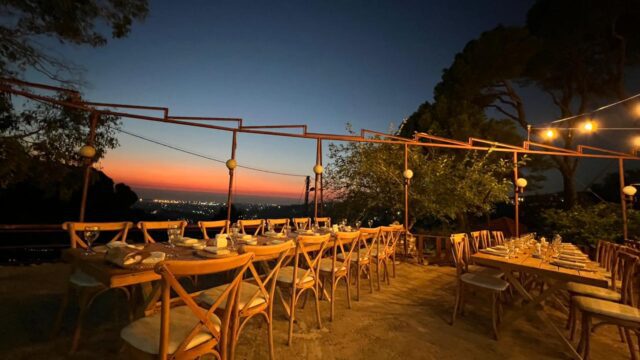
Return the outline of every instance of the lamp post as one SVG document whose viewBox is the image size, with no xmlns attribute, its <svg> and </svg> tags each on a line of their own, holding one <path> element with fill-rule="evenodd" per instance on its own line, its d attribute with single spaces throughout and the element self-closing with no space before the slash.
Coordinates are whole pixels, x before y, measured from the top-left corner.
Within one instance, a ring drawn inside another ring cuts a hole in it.
<svg viewBox="0 0 640 360">
<path fill-rule="evenodd" d="M 314 203 L 314 222 L 318 215 L 318 196 L 319 180 L 322 175 L 323 171 L 321 149 L 322 144 L 320 139 L 318 139 L 317 144 L 316 163 L 313 169 L 315 176 L 315 180 Z"/>
<path fill-rule="evenodd" d="M 237 143 L 237 131 L 233 131 L 232 146 L 231 158 L 226 161 L 226 166 L 229 171 L 229 185 L 228 189 L 227 210 L 227 231 L 228 233 L 231 220 L 232 193 L 234 178 L 234 171 L 237 166 L 237 162 L 235 159 Z"/>
<path fill-rule="evenodd" d="M 408 168 L 408 145 L 405 144 L 404 149 L 404 169 L 403 173 L 404 181 L 404 227 L 405 231 L 404 252 L 405 260 L 408 254 L 408 238 L 409 228 L 408 230 L 409 222 L 408 217 L 409 209 L 408 211 L 409 193 L 409 189 L 410 181 L 413 176 L 413 171 Z"/>
<path fill-rule="evenodd" d="M 516 237 L 519 237 L 519 194 L 524 192 L 524 188 L 529 184 L 525 178 L 520 178 L 518 174 L 518 153 L 514 152 L 514 196 L 515 218 L 515 233 Z"/>
<path fill-rule="evenodd" d="M 89 182 L 93 160 L 96 154 L 96 150 L 94 146 L 97 123 L 101 114 L 94 110 L 90 115 L 90 127 L 88 137 L 85 145 L 78 150 L 78 154 L 84 158 L 85 166 L 85 170 L 83 182 L 83 186 L 80 210 L 79 219 L 80 222 L 84 222 L 85 216 L 88 193 Z"/>
</svg>

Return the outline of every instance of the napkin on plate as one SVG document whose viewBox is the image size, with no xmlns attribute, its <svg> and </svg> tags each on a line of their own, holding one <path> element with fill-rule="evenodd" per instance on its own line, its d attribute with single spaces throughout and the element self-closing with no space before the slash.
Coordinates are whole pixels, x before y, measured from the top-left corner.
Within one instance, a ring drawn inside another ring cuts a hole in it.
<svg viewBox="0 0 640 360">
<path fill-rule="evenodd" d="M 204 251 L 214 254 L 221 255 L 229 254 L 230 252 L 231 251 L 225 248 L 221 248 L 213 246 L 208 246 L 204 248 Z"/>
<path fill-rule="evenodd" d="M 127 247 L 113 247 L 108 250 L 104 258 L 109 262 L 121 267 L 125 267 L 139 263 L 140 263 L 143 258 L 143 254 L 137 250 L 131 249 Z"/>
<path fill-rule="evenodd" d="M 569 261 L 561 260 L 558 259 L 551 262 L 553 264 L 562 267 L 576 269 L 584 269 L 586 266 L 586 264 Z"/>
<path fill-rule="evenodd" d="M 165 261 L 166 255 L 164 252 L 156 251 L 150 253 L 150 255 L 146 258 L 142 260 L 142 264 L 148 265 L 155 264 L 161 261 Z"/>
<path fill-rule="evenodd" d="M 561 253 L 558 257 L 559 260 L 575 262 L 584 263 L 585 263 L 589 260 L 585 257 L 581 256 L 576 256 L 563 254 Z"/>
<path fill-rule="evenodd" d="M 485 249 L 481 249 L 480 252 L 485 253 L 496 256 L 506 257 L 508 256 L 508 252 L 506 251 L 497 250 L 492 248 L 487 248 Z"/>
</svg>

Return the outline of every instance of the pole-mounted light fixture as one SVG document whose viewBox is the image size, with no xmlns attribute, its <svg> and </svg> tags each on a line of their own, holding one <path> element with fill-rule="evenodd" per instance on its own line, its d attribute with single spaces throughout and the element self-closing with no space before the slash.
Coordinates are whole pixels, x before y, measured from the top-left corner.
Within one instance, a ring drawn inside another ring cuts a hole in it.
<svg viewBox="0 0 640 360">
<path fill-rule="evenodd" d="M 522 192 L 526 186 L 527 186 L 528 182 L 525 178 L 518 178 L 516 181 L 516 185 L 519 191 Z"/>
<path fill-rule="evenodd" d="M 410 169 L 408 169 L 403 172 L 403 177 L 408 180 L 410 180 L 413 176 L 414 174 L 412 170 Z"/>
<path fill-rule="evenodd" d="M 323 166 L 319 164 L 316 164 L 313 168 L 314 173 L 318 175 L 322 174 L 324 169 L 323 170 Z"/>
<path fill-rule="evenodd" d="M 89 159 L 93 158 L 96 154 L 96 148 L 88 144 L 83 146 L 78 150 L 78 154 L 83 157 Z"/>
<path fill-rule="evenodd" d="M 235 169 L 237 166 L 237 161 L 234 159 L 228 159 L 225 164 L 227 168 L 231 171 Z"/>
<path fill-rule="evenodd" d="M 624 187 L 623 188 L 622 190 L 625 196 L 632 197 L 637 193 L 637 188 L 631 185 L 628 185 Z"/>
</svg>

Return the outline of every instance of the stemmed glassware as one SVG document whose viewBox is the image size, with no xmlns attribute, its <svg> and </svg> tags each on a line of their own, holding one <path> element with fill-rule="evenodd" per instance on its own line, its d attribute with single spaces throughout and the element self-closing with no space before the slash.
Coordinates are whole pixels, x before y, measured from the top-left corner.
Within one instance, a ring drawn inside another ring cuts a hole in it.
<svg viewBox="0 0 640 360">
<path fill-rule="evenodd" d="M 361 220 L 356 220 L 355 225 L 356 229 L 359 230 L 361 226 L 362 222 Z"/>
<path fill-rule="evenodd" d="M 85 255 L 90 255 L 95 253 L 96 252 L 92 249 L 92 245 L 95 240 L 99 237 L 100 229 L 99 227 L 95 226 L 87 226 L 89 227 L 85 227 L 83 235 L 84 235 L 84 239 L 87 244 L 87 248 L 85 252 Z"/>
<path fill-rule="evenodd" d="M 180 234 L 180 229 L 178 225 L 170 225 L 167 229 L 168 242 L 167 246 L 171 248 L 175 248 L 175 244 L 178 240 L 179 242 Z"/>
<path fill-rule="evenodd" d="M 368 222 L 368 227 L 371 228 L 372 228 L 373 224 L 373 220 L 371 219 L 369 219 Z"/>
</svg>

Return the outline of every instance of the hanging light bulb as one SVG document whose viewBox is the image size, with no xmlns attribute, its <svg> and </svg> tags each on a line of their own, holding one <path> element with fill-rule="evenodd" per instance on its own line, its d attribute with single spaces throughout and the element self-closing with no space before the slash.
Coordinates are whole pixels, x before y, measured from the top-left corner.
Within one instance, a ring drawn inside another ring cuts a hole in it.
<svg viewBox="0 0 640 360">
<path fill-rule="evenodd" d="M 553 129 L 549 128 L 549 129 L 544 130 L 543 135 L 546 139 L 551 140 L 555 138 L 556 136 L 556 131 Z"/>
<path fill-rule="evenodd" d="M 597 125 L 593 120 L 589 119 L 582 125 L 583 130 L 586 132 L 590 133 L 596 130 L 597 129 Z"/>
</svg>

